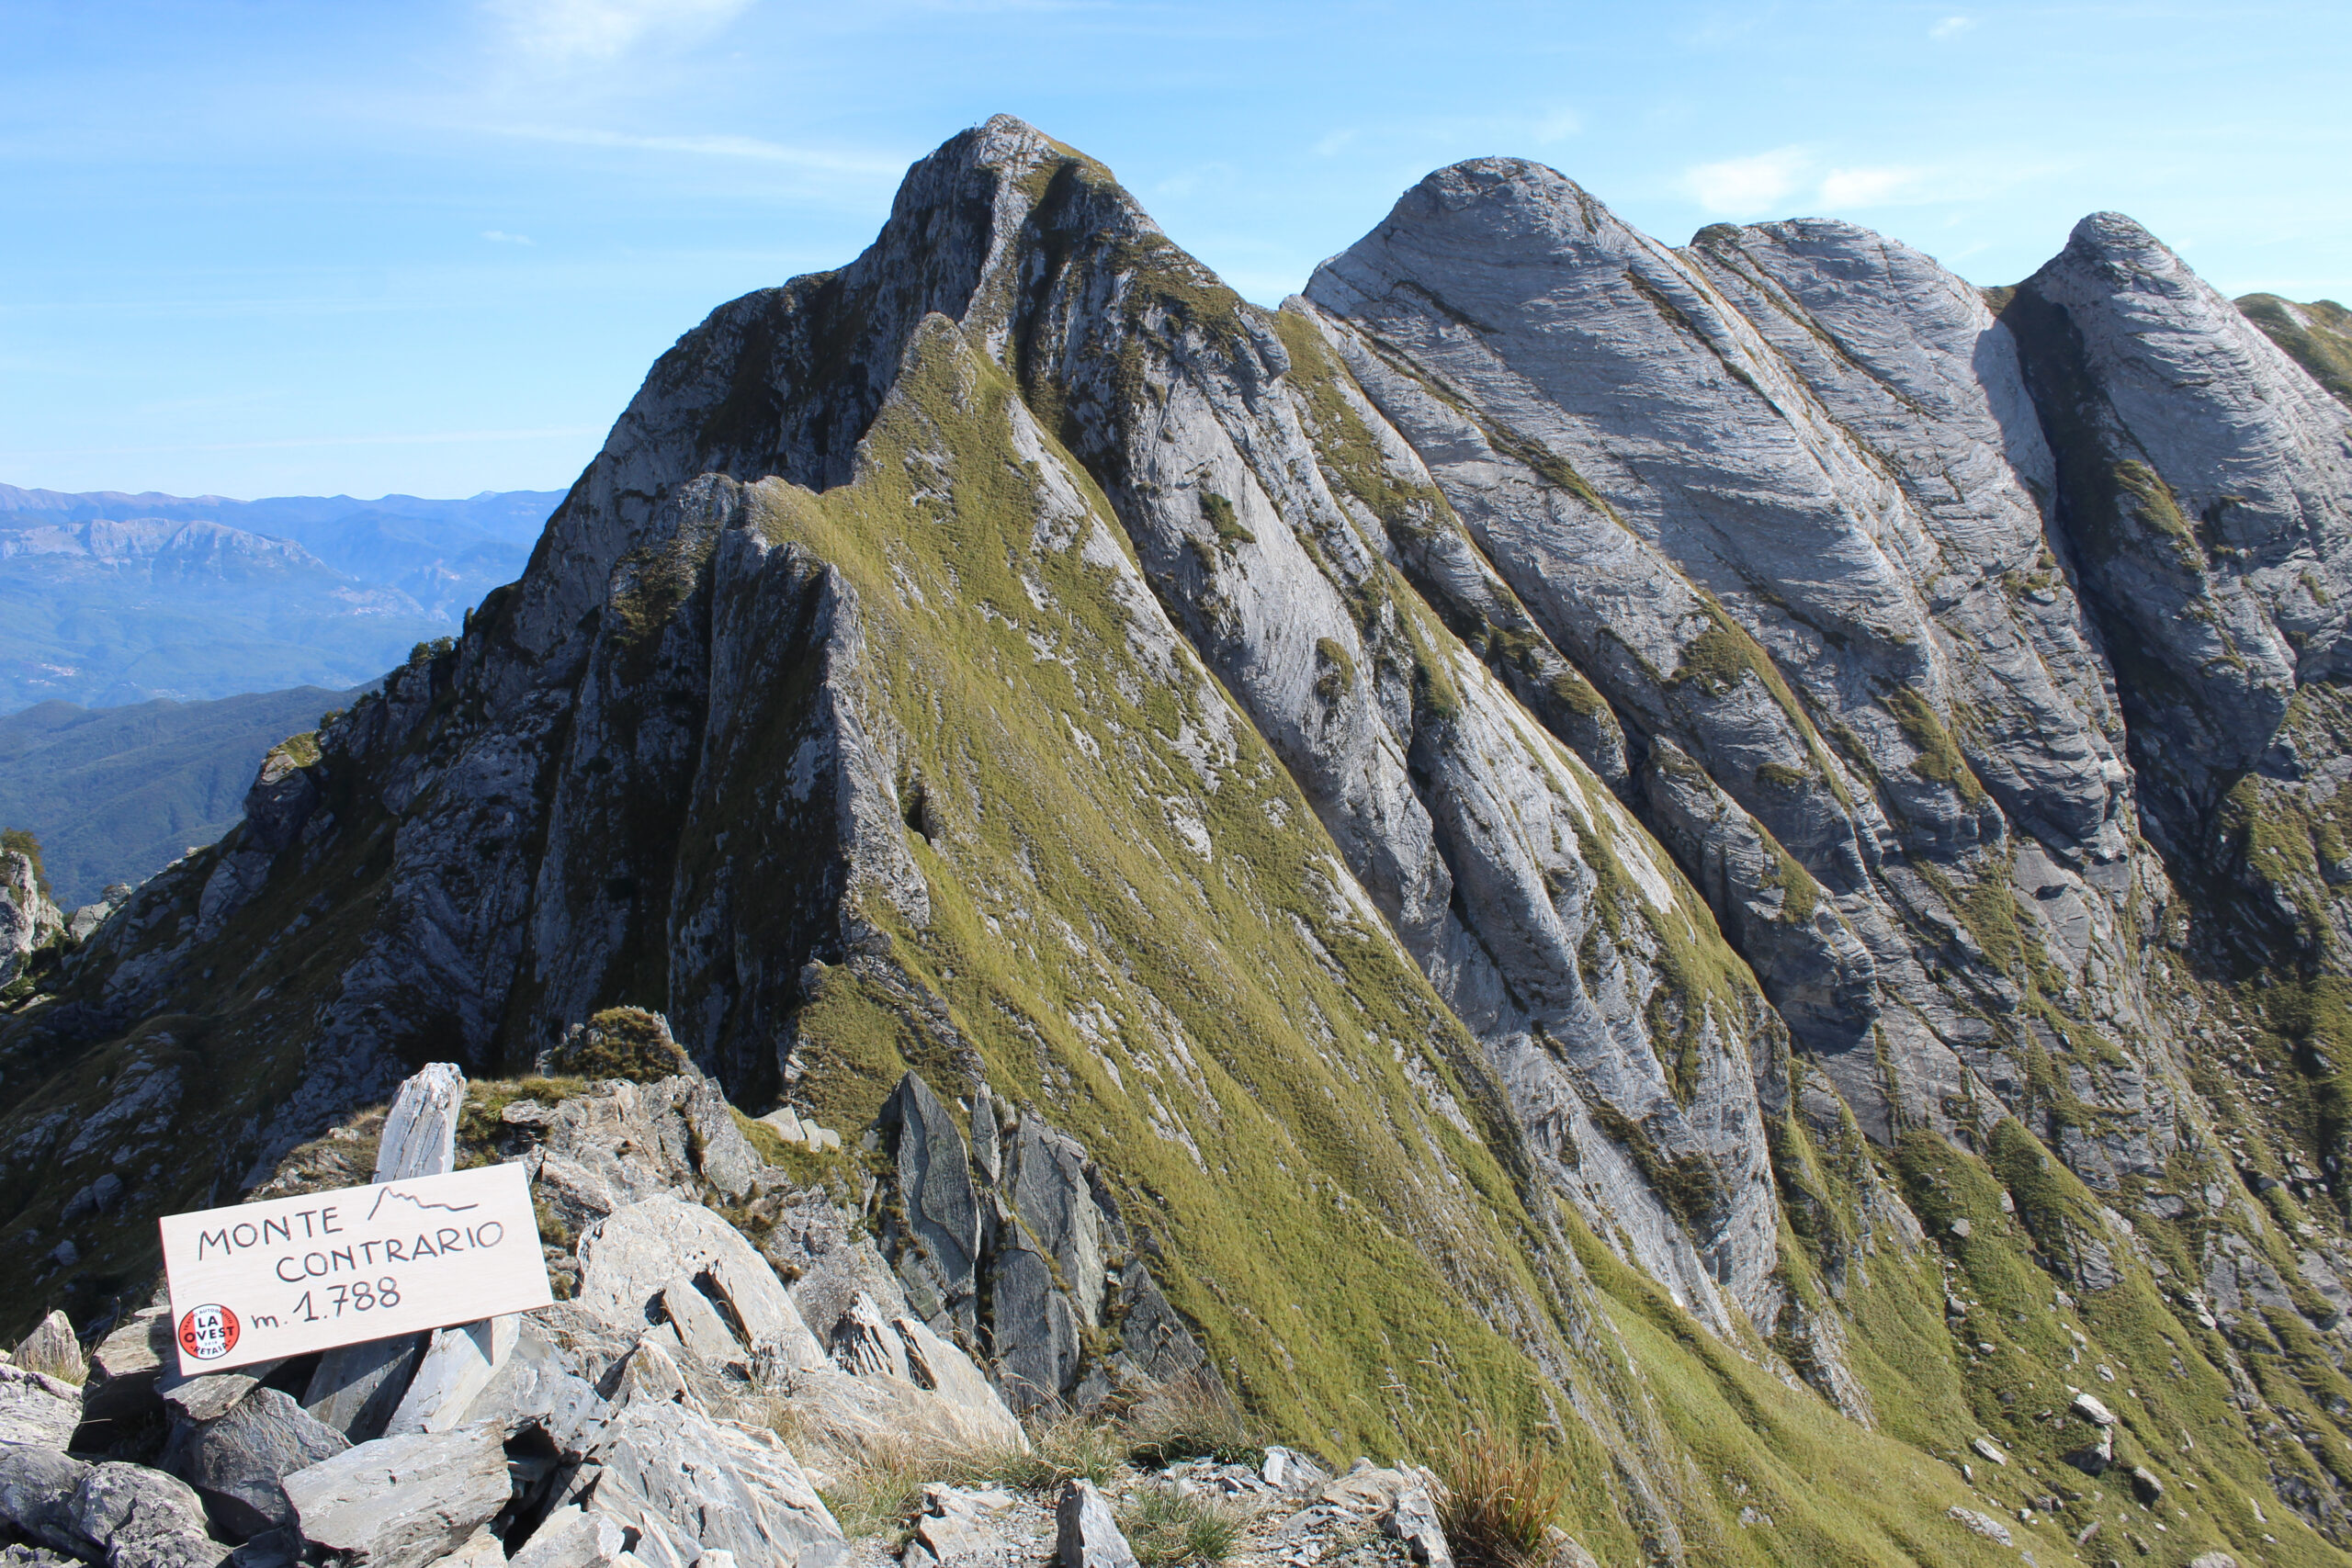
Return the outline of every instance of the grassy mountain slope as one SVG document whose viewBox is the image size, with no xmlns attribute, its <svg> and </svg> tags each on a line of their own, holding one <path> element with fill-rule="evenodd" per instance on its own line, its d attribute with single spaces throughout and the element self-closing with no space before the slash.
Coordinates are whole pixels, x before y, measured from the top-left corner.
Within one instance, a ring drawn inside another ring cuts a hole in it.
<svg viewBox="0 0 2352 1568">
<path fill-rule="evenodd" d="M 2299 304 L 2273 295 L 2257 293 L 2241 297 L 2235 302 L 2250 320 L 2337 398 L 2352 403 L 2352 313 L 2331 299 Z"/>
</svg>

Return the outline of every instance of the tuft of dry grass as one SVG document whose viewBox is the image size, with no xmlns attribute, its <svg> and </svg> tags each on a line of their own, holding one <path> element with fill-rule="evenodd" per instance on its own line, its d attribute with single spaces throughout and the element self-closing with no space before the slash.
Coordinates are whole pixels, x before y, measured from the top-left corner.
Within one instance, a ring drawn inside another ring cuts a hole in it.
<svg viewBox="0 0 2352 1568">
<path fill-rule="evenodd" d="M 830 1482 L 819 1493 L 845 1536 L 854 1540 L 883 1532 L 902 1532 L 921 1511 L 922 1487 L 931 1483 L 949 1480 L 957 1458 L 906 1445 L 867 1452 L 831 1470 Z"/>
<path fill-rule="evenodd" d="M 966 1484 L 999 1484 L 1037 1493 L 1052 1493 L 1071 1479 L 1086 1479 L 1099 1485 L 1108 1483 L 1125 1457 L 1125 1447 L 1116 1425 L 1072 1414 L 1031 1421 L 1028 1427 L 1032 1449 L 1027 1453 L 1005 1452 L 996 1456 Z"/>
<path fill-rule="evenodd" d="M 1238 1511 L 1219 1500 L 1203 1495 L 1182 1495 L 1166 1484 L 1145 1485 L 1119 1510 L 1117 1522 L 1142 1568 L 1198 1568 L 1225 1562 L 1238 1542 L 1244 1520 Z"/>
<path fill-rule="evenodd" d="M 1135 1400 L 1121 1421 L 1128 1457 L 1136 1464 L 1157 1469 L 1188 1459 L 1212 1458 L 1222 1463 L 1263 1464 L 1264 1451 L 1247 1427 L 1238 1407 L 1222 1388 L 1202 1379 L 1186 1379 L 1156 1385 Z"/>
<path fill-rule="evenodd" d="M 1540 1568 L 1550 1553 L 1547 1534 L 1564 1510 L 1572 1479 L 1553 1451 L 1488 1419 L 1479 1419 L 1428 1444 L 1427 1460 L 1442 1488 L 1436 1502 L 1440 1521 L 1457 1562 L 1467 1568 Z"/>
<path fill-rule="evenodd" d="M 1030 1425 L 1028 1451 L 1010 1448 L 964 1449 L 910 1440 L 844 1449 L 830 1442 L 810 1425 L 806 1411 L 782 1400 L 768 1406 L 764 1420 L 798 1454 L 829 1476 L 820 1495 L 846 1535 L 854 1539 L 907 1528 L 920 1511 L 922 1488 L 933 1482 L 961 1487 L 1000 1486 L 1050 1495 L 1073 1477 L 1102 1483 L 1109 1482 L 1125 1460 L 1125 1445 L 1116 1427 L 1071 1416 Z"/>
<path fill-rule="evenodd" d="M 921 1510 L 922 1487 L 934 1482 L 961 1487 L 1000 1486 L 1049 1497 L 1073 1478 L 1107 1486 L 1126 1465 L 1154 1470 L 1192 1457 L 1259 1465 L 1264 1458 L 1232 1401 L 1212 1382 L 1187 1381 L 1145 1389 L 1123 1409 L 1081 1415 L 1065 1410 L 1038 1413 L 1024 1421 L 1029 1448 L 961 1448 L 910 1438 L 877 1445 L 869 1440 L 844 1440 L 808 1403 L 776 1396 L 745 1404 L 741 1418 L 770 1427 L 797 1455 L 827 1475 L 820 1493 L 845 1534 L 853 1539 L 907 1529 Z M 1165 1554 L 1144 1564 L 1216 1562 L 1228 1551 L 1239 1528 L 1238 1517 L 1209 1499 L 1153 1502 L 1144 1517 Z"/>
</svg>

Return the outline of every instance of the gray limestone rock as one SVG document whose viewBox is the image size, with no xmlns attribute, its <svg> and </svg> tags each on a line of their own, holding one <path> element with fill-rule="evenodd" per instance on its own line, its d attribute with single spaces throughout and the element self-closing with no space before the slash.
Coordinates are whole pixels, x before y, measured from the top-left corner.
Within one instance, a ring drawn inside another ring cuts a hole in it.
<svg viewBox="0 0 2352 1568">
<path fill-rule="evenodd" d="M 1418 1486 L 1400 1491 L 1379 1521 L 1383 1533 L 1404 1542 L 1414 1562 L 1427 1568 L 1453 1568 L 1453 1558 L 1429 1491 Z"/>
<path fill-rule="evenodd" d="M 2069 1407 L 2071 1413 L 2100 1428 L 2113 1427 L 2118 1422 L 2113 1411 L 2097 1397 L 2086 1393 L 2079 1393 L 2075 1395 Z"/>
<path fill-rule="evenodd" d="M 80 1531 L 74 1504 L 80 1484 L 94 1466 L 67 1457 L 59 1446 L 23 1440 L 0 1440 L 0 1521 L 49 1546 L 84 1558 L 95 1554 L 98 1545 Z"/>
<path fill-rule="evenodd" d="M 750 1192 L 762 1164 L 736 1125 L 723 1093 L 710 1079 L 696 1079 L 682 1108 L 694 1135 L 697 1171 L 715 1190 L 730 1200 L 739 1200 Z"/>
<path fill-rule="evenodd" d="M 1057 1404 L 1077 1382 L 1081 1352 L 1081 1322 L 1067 1295 L 1057 1287 L 1051 1259 L 1016 1231 L 1001 1235 L 989 1265 L 991 1319 L 1001 1380 L 1008 1393 L 1024 1408 Z"/>
<path fill-rule="evenodd" d="M 85 1416 L 79 1390 L 50 1375 L 9 1364 L 0 1364 L 0 1443 L 40 1446 L 63 1451 L 70 1444 Z"/>
<path fill-rule="evenodd" d="M 897 1182 L 910 1234 L 897 1264 L 912 1303 L 928 1322 L 970 1328 L 980 1238 L 980 1216 L 965 1142 L 948 1110 L 917 1073 L 909 1071 L 884 1107 L 880 1123 L 894 1134 Z"/>
<path fill-rule="evenodd" d="M 1050 1258 L 1068 1286 L 1079 1318 L 1091 1324 L 1101 1315 L 1107 1254 L 1104 1217 L 1095 1197 L 1090 1160 L 1082 1145 L 1034 1114 L 1022 1116 L 1012 1141 L 1006 1172 L 1000 1190 L 1009 1198 L 1033 1244 Z"/>
<path fill-rule="evenodd" d="M 324 1353 L 301 1401 L 311 1415 L 358 1442 L 379 1437 L 394 1415 L 425 1349 L 425 1336 L 406 1336 L 333 1348 Z M 455 1126 L 467 1092 L 464 1073 L 452 1064 L 435 1062 L 402 1082 L 386 1117 L 373 1177 L 376 1183 L 447 1173 L 455 1168 Z"/>
<path fill-rule="evenodd" d="M 632 1399 L 607 1426 L 594 1452 L 602 1470 L 588 1500 L 588 1511 L 662 1537 L 662 1547 L 686 1563 L 712 1550 L 730 1551 L 746 1568 L 826 1568 L 847 1558 L 847 1549 L 838 1527 L 789 1452 L 772 1432 L 711 1418 L 679 1403 Z"/>
<path fill-rule="evenodd" d="M 280 1480 L 305 1540 L 373 1568 L 421 1568 L 455 1550 L 506 1505 L 512 1490 L 500 1427 L 486 1423 L 440 1433 L 415 1434 L 363 1442 L 321 1462 L 286 1474 Z"/>
<path fill-rule="evenodd" d="M 848 1311 L 842 1314 L 831 1332 L 830 1349 L 835 1362 L 852 1375 L 906 1378 L 907 1372 L 905 1351 L 897 1335 L 892 1332 L 872 1297 L 862 1292 L 855 1296 Z"/>
<path fill-rule="evenodd" d="M 1028 1441 L 1018 1421 L 989 1380 L 962 1350 L 911 1315 L 900 1314 L 891 1319 L 890 1327 L 899 1339 L 904 1357 L 908 1382 L 930 1397 L 922 1403 L 933 1413 L 932 1419 L 951 1428 L 971 1448 L 1026 1450 Z"/>
<path fill-rule="evenodd" d="M 687 1354 L 712 1369 L 725 1371 L 744 1382 L 752 1376 L 751 1348 L 739 1339 L 714 1301 L 685 1278 L 676 1276 L 662 1288 L 658 1297 L 660 1315 L 674 1329 Z"/>
<path fill-rule="evenodd" d="M 2061 470 L 2078 559 L 2106 636 L 2165 668 L 2174 683 L 2127 682 L 2121 693 L 2133 718 L 2142 807 L 2155 830 L 2189 848 L 2188 816 L 2264 752 L 2297 685 L 2343 669 L 2352 572 L 2352 423 L 2344 409 L 2167 248 L 2122 214 L 2097 213 L 2078 223 L 2063 252 L 2020 287 L 2006 319 L 2016 325 L 2047 415 L 2077 449 Z"/>
<path fill-rule="evenodd" d="M 2014 1546 L 2014 1538 L 2007 1526 L 1998 1519 L 1977 1510 L 1953 1506 L 1947 1510 L 1948 1517 L 1970 1532 L 2006 1547 Z"/>
<path fill-rule="evenodd" d="M 30 856 L 18 850 L 0 851 L 0 987 L 17 980 L 34 950 L 52 942 L 64 930 L 66 919 L 43 890 Z"/>
<path fill-rule="evenodd" d="M 1055 1562 L 1062 1568 L 1136 1568 L 1136 1559 L 1098 1487 L 1083 1478 L 1067 1481 L 1056 1506 L 1057 1540 Z"/>
<path fill-rule="evenodd" d="M 628 1354 L 616 1363 L 597 1388 L 613 1409 L 619 1409 L 639 1402 L 686 1404 L 707 1413 L 707 1405 L 689 1386 L 683 1368 L 659 1335 L 650 1334 L 639 1339 Z"/>
<path fill-rule="evenodd" d="M 300 1401 L 310 1415 L 358 1443 L 381 1436 L 400 1404 L 424 1348 L 426 1336 L 420 1335 L 362 1342 L 324 1351 Z"/>
<path fill-rule="evenodd" d="M 157 1306 L 136 1312 L 109 1332 L 90 1353 L 87 1380 L 83 1388 L 84 1416 L 89 1421 L 112 1423 L 132 1421 L 152 1410 L 158 1401 L 158 1386 L 167 1366 L 176 1367 L 167 1308 Z"/>
<path fill-rule="evenodd" d="M 454 1551 L 437 1561 L 433 1568 L 501 1568 L 508 1560 L 503 1542 L 486 1527 L 470 1537 Z"/>
<path fill-rule="evenodd" d="M 1359 1458 L 1347 1472 L 1330 1481 L 1318 1495 L 1323 1501 L 1355 1512 L 1377 1514 L 1388 1510 L 1399 1495 L 1416 1485 L 1416 1477 L 1403 1470 L 1374 1465 L 1368 1458 Z"/>
<path fill-rule="evenodd" d="M 46 1547 L 13 1542 L 0 1547 L 0 1564 L 7 1568 L 77 1568 L 79 1560 L 72 1555 L 57 1551 Z"/>
<path fill-rule="evenodd" d="M 466 1423 L 469 1407 L 515 1352 L 524 1320 L 518 1315 L 509 1315 L 432 1332 L 419 1363 L 384 1431 L 385 1436 L 447 1430 Z"/>
<path fill-rule="evenodd" d="M 471 1374 L 451 1379 L 438 1400 L 406 1403 L 393 1425 L 429 1432 L 489 1421 L 513 1438 L 533 1431 L 567 1459 L 575 1459 L 591 1445 L 608 1411 L 594 1386 L 572 1370 L 573 1363 L 534 1314 L 514 1319 L 511 1342 L 495 1336 L 489 1363 L 478 1385 Z M 460 1354 L 458 1366 L 470 1366 L 472 1359 Z M 455 1330 L 472 1339 L 474 1330 Z"/>
<path fill-rule="evenodd" d="M 338 1455 L 352 1445 L 342 1433 L 312 1418 L 288 1396 L 275 1389 L 257 1389 L 219 1418 L 176 1427 L 158 1462 L 161 1468 L 195 1486 L 208 1499 L 214 1517 L 238 1540 L 296 1523 L 293 1511 L 280 1483 L 285 1475 Z"/>
<path fill-rule="evenodd" d="M 947 1564 L 1003 1561 L 1018 1551 L 1006 1538 L 993 1516 L 1014 1501 L 1010 1494 L 998 1490 L 978 1492 L 936 1483 L 923 1487 L 922 1513 L 916 1517 L 912 1536 L 901 1556 L 901 1568 L 944 1568 Z"/>
<path fill-rule="evenodd" d="M 74 1529 L 84 1538 L 100 1546 L 107 1568 L 214 1568 L 232 1550 L 209 1535 L 204 1508 L 196 1493 L 179 1479 L 137 1464 L 108 1461 L 92 1465 L 80 1479 L 72 1499 Z"/>
<path fill-rule="evenodd" d="M 79 1381 L 86 1375 L 87 1361 L 70 1319 L 61 1311 L 52 1311 L 14 1349 L 11 1359 L 18 1367 L 43 1371 L 72 1381 Z"/>
<path fill-rule="evenodd" d="M 1179 1314 L 1170 1305 L 1140 1258 L 1131 1260 L 1123 1271 L 1114 1310 L 1120 1332 L 1120 1357 L 1131 1376 L 1148 1384 L 1181 1383 L 1188 1379 L 1215 1375 L 1206 1355 Z"/>
<path fill-rule="evenodd" d="M 618 1560 L 627 1550 L 630 1530 L 612 1515 L 601 1512 L 593 1514 L 575 1504 L 552 1512 L 509 1561 L 520 1568 L 601 1568 Z"/>
<path fill-rule="evenodd" d="M 639 1330 L 663 1318 L 662 1300 L 670 1286 L 680 1283 L 710 1300 L 726 1303 L 731 1322 L 712 1314 L 712 1327 L 751 1364 L 781 1371 L 823 1366 L 828 1360 L 770 1266 L 731 1225 L 707 1209 L 667 1197 L 647 1199 L 605 1217 L 588 1231 L 578 1244 L 582 1274 L 575 1300 L 582 1310 L 616 1326 Z"/>
<path fill-rule="evenodd" d="M 231 1410 L 276 1370 L 279 1362 L 261 1362 L 226 1371 L 183 1377 L 169 1371 L 159 1379 L 156 1386 L 164 1404 L 191 1421 L 212 1421 Z"/>
<path fill-rule="evenodd" d="M 1332 1479 L 1329 1472 L 1310 1456 L 1279 1445 L 1268 1445 L 1261 1472 L 1261 1477 L 1267 1484 L 1285 1493 L 1318 1490 Z"/>
<path fill-rule="evenodd" d="M 455 1168 L 454 1140 L 458 1118 L 466 1095 L 466 1080 L 461 1070 L 450 1063 L 432 1063 L 403 1082 L 386 1116 L 373 1179 L 377 1183 L 447 1173 Z"/>
<path fill-rule="evenodd" d="M 648 1085 L 616 1080 L 599 1093 L 568 1099 L 546 1112 L 534 1192 L 575 1235 L 610 1213 L 647 1198 L 662 1195 L 693 1196 L 702 1177 L 695 1162 L 696 1127 L 686 1113 L 688 1105 L 710 1091 L 705 1080 L 680 1076 Z"/>
</svg>

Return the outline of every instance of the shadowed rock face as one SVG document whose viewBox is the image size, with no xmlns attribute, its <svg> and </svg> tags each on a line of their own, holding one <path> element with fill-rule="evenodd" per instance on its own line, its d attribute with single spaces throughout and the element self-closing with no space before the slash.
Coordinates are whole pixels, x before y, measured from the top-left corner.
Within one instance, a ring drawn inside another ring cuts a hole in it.
<svg viewBox="0 0 2352 1568">
<path fill-rule="evenodd" d="M 1430 1388 L 1521 1388 L 1608 1484 L 1589 1504 L 1630 1553 L 1708 1559 L 1719 1528 L 1677 1477 L 1709 1419 L 1768 1432 L 1736 1462 L 1806 1495 L 1835 1466 L 1759 1410 L 1784 1399 L 1920 1483 L 1887 1489 L 1838 1530 L 1952 1529 L 1943 1454 L 1996 1429 L 2006 1452 L 2080 1450 L 2033 1413 L 2099 1363 L 2154 1401 L 2143 1456 L 2233 1495 L 2259 1485 L 2322 1533 L 2346 1519 L 2327 1447 L 2338 1411 L 2340 1066 L 2352 1070 L 2346 843 L 2332 814 L 2352 771 L 2339 695 L 2352 440 L 2344 407 L 2135 225 L 2101 214 L 2032 280 L 1988 298 L 1915 251 L 1841 222 L 1714 226 L 1678 251 L 1635 232 L 1553 170 L 1498 158 L 1435 173 L 1275 313 L 1247 305 L 1171 244 L 1098 164 L 1001 118 L 915 166 L 876 244 L 850 266 L 725 305 L 661 361 L 508 591 L 450 654 L 405 669 L 322 735 L 317 762 L 264 778 L 240 832 L 147 886 L 74 956 L 62 995 L 0 1036 L 42 1087 L 0 1125 L 17 1228 L 48 1237 L 101 1149 L 56 1115 L 227 1149 L 197 1176 L 221 1190 L 430 1050 L 519 1066 L 597 1008 L 649 1006 L 747 1110 L 786 1100 L 892 1165 L 898 1207 L 871 1216 L 914 1313 L 950 1337 L 1020 1323 L 1023 1383 L 1062 1398 L 1107 1359 L 1195 1345 L 1240 1396 L 1318 1442 L 1370 1442 L 1400 1359 Z M 851 1352 L 888 1359 L 847 1278 L 831 1283 Z M 2308 1379 L 2256 1378 L 2240 1352 L 2293 1341 Z M 188 1096 L 232 1041 L 252 1081 Z M 160 1172 L 115 1213 L 183 1205 Z M 2185 1524 L 2245 1549 L 2237 1520 Z"/>
</svg>

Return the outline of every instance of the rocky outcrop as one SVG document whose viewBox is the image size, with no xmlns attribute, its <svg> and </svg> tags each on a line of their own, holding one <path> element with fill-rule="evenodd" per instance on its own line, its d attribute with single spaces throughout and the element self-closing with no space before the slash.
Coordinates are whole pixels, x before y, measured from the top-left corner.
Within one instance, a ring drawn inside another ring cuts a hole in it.
<svg viewBox="0 0 2352 1568">
<path fill-rule="evenodd" d="M 0 850 L 0 988 L 9 987 L 24 976 L 36 950 L 52 945 L 66 929 L 67 918 L 51 901 L 34 851 L 11 843 Z"/>
<path fill-rule="evenodd" d="M 2196 824 L 2227 785 L 2263 757 L 2298 687 L 2343 674 L 2347 529 L 2352 529 L 2352 420 L 2310 377 L 2152 235 L 2120 214 L 2100 213 L 2079 223 L 2061 254 L 2020 286 L 2007 309 L 2059 453 L 2061 521 L 2114 656 L 2154 665 L 2149 676 L 2119 683 L 2135 739 L 2141 809 L 2178 854 L 2197 852 Z"/>
<path fill-rule="evenodd" d="M 883 1108 L 878 1128 L 896 1164 L 878 1242 L 911 1309 L 937 1333 L 959 1336 L 981 1347 L 999 1387 L 1014 1408 L 1095 1408 L 1116 1391 L 1216 1377 L 1201 1348 L 1155 1285 L 1096 1167 L 1080 1145 L 1035 1114 L 1016 1114 L 979 1085 L 967 1102 L 971 1144 L 920 1073 L 909 1072 Z M 859 1317 L 859 1297 L 830 1330 L 837 1360 L 889 1364 L 900 1354 Z"/>
</svg>

